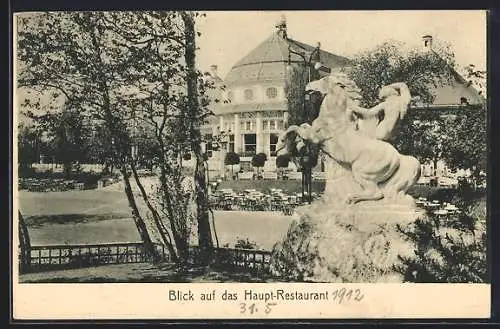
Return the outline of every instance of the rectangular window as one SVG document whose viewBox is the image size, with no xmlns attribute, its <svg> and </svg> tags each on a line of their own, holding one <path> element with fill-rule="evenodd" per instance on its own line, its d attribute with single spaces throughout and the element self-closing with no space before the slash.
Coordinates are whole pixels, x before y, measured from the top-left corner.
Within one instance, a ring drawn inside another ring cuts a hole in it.
<svg viewBox="0 0 500 329">
<path fill-rule="evenodd" d="M 256 134 L 245 134 L 244 137 L 244 152 L 245 152 L 247 156 L 254 155 L 256 152 Z"/>
<path fill-rule="evenodd" d="M 269 142 L 270 148 L 269 147 L 270 155 L 272 156 L 276 156 L 277 147 L 278 141 L 278 135 L 276 134 L 270 134 L 269 138 Z"/>
<path fill-rule="evenodd" d="M 205 137 L 206 152 L 212 151 L 212 136 L 213 138 L 212 134 L 205 134 L 205 135 L 204 139 Z"/>
<path fill-rule="evenodd" d="M 271 130 L 275 130 L 276 129 L 275 124 L 275 120 L 270 120 L 269 126 L 270 125 L 269 129 Z"/>
<path fill-rule="evenodd" d="M 264 132 L 265 131 L 267 131 L 269 129 L 268 122 L 267 120 L 263 120 L 262 123 Z"/>
<path fill-rule="evenodd" d="M 284 125 L 283 120 L 277 120 L 277 130 L 282 130 L 284 129 Z"/>
<path fill-rule="evenodd" d="M 240 130 L 244 131 L 246 127 L 245 122 L 240 122 Z"/>
<path fill-rule="evenodd" d="M 252 129 L 252 123 L 251 121 L 247 121 L 246 124 L 246 130 L 251 131 Z"/>
<path fill-rule="evenodd" d="M 229 135 L 228 151 L 231 152 L 235 152 L 235 136 L 233 135 Z"/>
</svg>

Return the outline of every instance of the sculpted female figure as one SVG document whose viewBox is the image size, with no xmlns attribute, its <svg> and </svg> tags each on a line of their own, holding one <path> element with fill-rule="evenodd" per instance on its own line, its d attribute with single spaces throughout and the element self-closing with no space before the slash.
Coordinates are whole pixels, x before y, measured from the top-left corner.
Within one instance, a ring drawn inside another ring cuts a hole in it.
<svg viewBox="0 0 500 329">
<path fill-rule="evenodd" d="M 375 138 L 386 141 L 390 140 L 393 131 L 395 127 L 404 117 L 411 99 L 410 91 L 405 83 L 394 83 L 390 85 L 382 87 L 379 92 L 379 98 L 384 101 L 370 109 L 363 108 L 353 105 L 353 111 L 359 116 L 358 121 L 358 129 Z M 374 125 L 376 127 L 369 127 Z"/>
</svg>

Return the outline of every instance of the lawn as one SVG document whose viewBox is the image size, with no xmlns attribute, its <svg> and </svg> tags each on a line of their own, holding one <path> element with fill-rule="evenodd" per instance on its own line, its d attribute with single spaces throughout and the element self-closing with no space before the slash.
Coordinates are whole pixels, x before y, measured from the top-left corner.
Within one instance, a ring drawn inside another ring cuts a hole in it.
<svg viewBox="0 0 500 329">
<path fill-rule="evenodd" d="M 167 282 L 188 283 L 192 282 L 201 283 L 229 283 L 244 282 L 253 283 L 276 282 L 280 279 L 276 278 L 263 274 L 256 275 L 247 272 L 212 270 L 214 269 L 197 268 L 191 269 L 186 273 L 178 273 L 173 264 L 162 264 L 156 265 L 145 263 L 138 264 L 122 264 L 56 271 L 23 274 L 19 278 L 19 283 L 118 283 L 122 282 L 129 283 L 144 283 Z"/>
<path fill-rule="evenodd" d="M 58 192 L 35 192 L 19 191 L 19 206 L 29 228 L 30 235 L 33 245 L 74 243 L 128 242 L 139 241 L 139 237 L 135 226 L 131 218 L 128 204 L 123 192 L 116 188 L 108 189 Z M 269 249 L 285 234 L 293 218 L 274 212 L 215 211 L 215 226 L 220 245 L 226 244 L 233 245 L 240 238 L 255 241 L 260 248 Z M 224 181 L 221 188 L 231 187 L 237 190 L 243 190 L 247 188 L 254 188 L 264 191 L 271 188 L 279 188 L 291 192 L 300 190 L 300 181 Z M 432 193 L 439 191 L 439 188 L 415 187 L 413 192 L 415 196 L 424 195 L 428 196 Z M 322 188 L 322 182 L 315 182 L 314 190 L 319 192 Z M 139 202 L 140 208 L 144 210 L 144 206 Z"/>
<path fill-rule="evenodd" d="M 128 204 L 123 191 L 105 190 L 83 190 L 81 191 L 49 192 L 37 192 L 19 191 L 19 207 L 22 213 L 26 217 L 35 216 L 52 215 L 66 215 L 71 214 L 94 215 L 107 215 L 112 214 L 118 216 L 130 216 L 130 212 L 128 209 Z"/>
<path fill-rule="evenodd" d="M 51 192 L 42 193 L 20 191 L 19 205 L 27 223 L 32 245 L 57 244 L 75 244 L 113 242 L 131 242 L 140 241 L 134 222 L 130 217 L 128 205 L 122 192 L 103 190 L 89 191 Z M 279 240 L 283 237 L 294 217 L 283 215 L 277 212 L 216 211 L 214 211 L 216 233 L 220 245 L 226 244 L 233 245 L 239 238 L 248 239 L 255 242 L 259 248 L 270 249 Z"/>
</svg>

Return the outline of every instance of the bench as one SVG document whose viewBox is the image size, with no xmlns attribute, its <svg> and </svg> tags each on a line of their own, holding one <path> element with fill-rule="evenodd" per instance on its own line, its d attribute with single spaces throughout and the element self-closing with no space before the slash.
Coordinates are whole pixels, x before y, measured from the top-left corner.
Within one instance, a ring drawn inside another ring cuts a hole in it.
<svg viewBox="0 0 500 329">
<path fill-rule="evenodd" d="M 249 180 L 253 178 L 254 173 L 252 172 L 243 172 L 238 174 L 238 179 L 247 179 Z"/>
<path fill-rule="evenodd" d="M 263 179 L 272 179 L 276 180 L 278 177 L 277 173 L 275 172 L 264 172 L 263 175 Z"/>
</svg>

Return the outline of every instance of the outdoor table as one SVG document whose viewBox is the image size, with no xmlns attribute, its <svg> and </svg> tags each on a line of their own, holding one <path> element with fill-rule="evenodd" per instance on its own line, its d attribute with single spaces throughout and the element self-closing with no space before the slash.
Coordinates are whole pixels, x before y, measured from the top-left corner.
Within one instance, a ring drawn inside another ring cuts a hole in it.
<svg viewBox="0 0 500 329">
<path fill-rule="evenodd" d="M 441 209 L 439 210 L 437 210 L 433 212 L 440 220 L 446 219 L 449 213 L 447 210 Z"/>
<path fill-rule="evenodd" d="M 440 204 L 431 203 L 426 205 L 428 206 L 426 207 L 431 208 L 439 208 L 440 206 Z"/>
<path fill-rule="evenodd" d="M 455 206 L 451 205 L 449 205 L 443 209 L 447 211 L 450 213 L 457 213 L 459 209 Z"/>
</svg>

